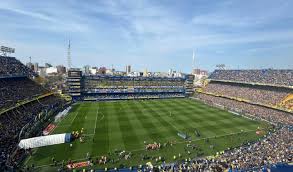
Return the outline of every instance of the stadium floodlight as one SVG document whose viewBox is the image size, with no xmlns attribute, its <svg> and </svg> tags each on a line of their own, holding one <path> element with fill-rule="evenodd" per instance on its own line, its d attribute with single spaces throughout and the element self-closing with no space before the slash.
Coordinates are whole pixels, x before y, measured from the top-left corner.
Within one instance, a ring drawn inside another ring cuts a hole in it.
<svg viewBox="0 0 293 172">
<path fill-rule="evenodd" d="M 226 67 L 225 64 L 219 64 L 215 66 L 217 67 L 217 68 L 221 70 L 225 70 Z"/>
<path fill-rule="evenodd" d="M 2 46 L 1 45 L 0 50 L 5 57 L 7 54 L 15 53 L 15 48 L 5 47 L 7 46 Z"/>
</svg>

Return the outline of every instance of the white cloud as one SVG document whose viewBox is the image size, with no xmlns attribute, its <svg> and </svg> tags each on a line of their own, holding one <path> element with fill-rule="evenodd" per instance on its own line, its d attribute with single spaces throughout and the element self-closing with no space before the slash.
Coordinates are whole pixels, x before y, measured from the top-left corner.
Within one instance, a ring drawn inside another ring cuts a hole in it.
<svg viewBox="0 0 293 172">
<path fill-rule="evenodd" d="M 14 3 L 1 3 L 0 6 L 0 10 L 4 10 L 15 13 L 22 15 L 23 15 L 34 18 L 35 19 L 37 19 L 50 22 L 54 22 L 58 21 L 56 19 L 42 13 L 34 12 L 30 10 L 31 11 L 21 9 Z"/>
<path fill-rule="evenodd" d="M 26 6 L 23 4 L 12 1 L 9 1 L 5 3 L 0 3 L 0 10 L 8 11 L 19 15 L 19 17 L 14 18 L 15 22 L 11 21 L 8 21 L 12 19 L 7 19 L 8 25 L 11 25 L 12 27 L 21 29 L 22 28 L 48 31 L 55 32 L 81 32 L 85 33 L 90 31 L 90 30 L 87 24 L 82 22 L 78 15 L 74 14 L 74 11 L 66 6 L 63 6 L 62 3 L 59 3 L 55 6 L 51 6 L 51 8 L 41 7 L 47 5 L 40 3 L 33 4 L 36 6 Z M 24 21 L 27 21 L 26 25 L 23 24 Z M 23 22 L 18 22 L 20 20 Z"/>
<path fill-rule="evenodd" d="M 26 3 L 29 5 L 22 4 L 18 1 L 13 3 L 0 3 L 0 13 L 2 9 L 20 15 L 19 20 L 24 20 L 24 23 L 18 23 L 18 18 L 10 18 L 6 22 L 6 27 L 1 29 L 0 36 L 5 38 L 15 39 L 13 42 L 21 47 L 24 47 L 23 44 L 27 44 L 27 48 L 20 48 L 25 54 L 43 54 L 48 58 L 57 56 L 61 57 L 66 56 L 66 45 L 61 45 L 55 42 L 60 36 L 65 38 L 72 35 L 75 58 L 83 57 L 83 54 L 92 61 L 87 63 L 107 64 L 112 62 L 118 64 L 125 62 L 132 61 L 141 64 L 158 65 L 154 61 L 164 62 L 167 58 L 169 65 L 179 65 L 177 57 L 181 57 L 188 56 L 192 53 L 192 49 L 199 49 L 200 52 L 212 52 L 215 48 L 222 56 L 229 55 L 230 50 L 235 46 L 241 47 L 244 52 L 247 44 L 257 43 L 270 44 L 276 42 L 283 44 L 292 41 L 293 33 L 290 26 L 278 27 L 276 23 L 280 20 L 289 18 L 287 7 L 281 6 L 261 7 L 257 4 L 240 6 L 245 2 L 239 1 L 230 1 L 213 7 L 214 3 L 209 3 L 203 7 L 207 9 L 198 12 L 198 6 L 190 7 L 189 11 L 179 10 L 171 4 L 172 8 L 157 3 L 153 5 L 152 1 L 138 1 L 134 0 L 118 1 L 107 0 L 82 3 L 75 1 L 62 2 L 58 1 L 52 2 L 47 0 L 45 5 L 38 1 L 34 4 Z M 51 49 L 42 48 L 37 49 L 37 53 L 32 50 L 44 42 L 32 40 L 24 40 L 18 39 L 17 35 L 29 35 L 36 40 L 34 31 L 41 31 L 45 34 L 38 37 L 38 38 L 51 41 L 43 43 Z M 9 34 L 9 29 L 18 30 L 17 34 Z M 267 24 L 276 26 L 273 28 L 265 28 Z M 79 65 L 85 63 L 83 60 L 78 60 Z M 207 57 L 212 54 L 198 54 Z M 246 9 L 252 9 L 248 13 Z M 253 9 L 249 7 L 257 6 Z M 55 44 L 62 47 L 55 46 Z M 59 50 L 54 51 L 55 48 Z M 223 50 L 219 49 L 220 46 Z"/>
</svg>

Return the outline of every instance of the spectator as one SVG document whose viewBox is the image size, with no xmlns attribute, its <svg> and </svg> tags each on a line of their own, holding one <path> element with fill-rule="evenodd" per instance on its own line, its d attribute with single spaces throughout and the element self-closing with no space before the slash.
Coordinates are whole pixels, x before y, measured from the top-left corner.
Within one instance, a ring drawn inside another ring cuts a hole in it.
<svg viewBox="0 0 293 172">
<path fill-rule="evenodd" d="M 30 69 L 21 63 L 20 61 L 13 57 L 0 56 L 0 67 L 1 65 L 0 72 L 0 77 L 15 76 L 35 76 L 36 74 Z"/>
<path fill-rule="evenodd" d="M 292 92 L 292 89 L 286 88 L 272 87 L 266 86 L 262 86 L 246 84 L 242 84 L 226 82 L 219 82 L 211 81 L 204 90 L 206 92 L 212 93 L 218 95 L 222 95 L 235 98 L 242 99 L 256 103 L 260 103 L 271 106 L 279 105 L 281 102 L 288 94 Z"/>
<path fill-rule="evenodd" d="M 46 90 L 28 78 L 24 77 L 10 77 L 6 78 L 1 78 L 0 81 L 0 110 L 2 109 L 6 109 L 12 106 L 15 106 L 16 103 L 27 100 L 33 99 L 33 98 L 38 96 L 49 92 L 50 91 Z"/>
<path fill-rule="evenodd" d="M 210 79 L 217 80 L 223 80 L 234 81 L 250 83 L 255 83 L 268 84 L 275 85 L 288 86 L 292 86 L 293 84 L 293 70 L 279 70 L 269 69 L 265 69 L 263 70 L 215 70 L 209 77 Z"/>
</svg>

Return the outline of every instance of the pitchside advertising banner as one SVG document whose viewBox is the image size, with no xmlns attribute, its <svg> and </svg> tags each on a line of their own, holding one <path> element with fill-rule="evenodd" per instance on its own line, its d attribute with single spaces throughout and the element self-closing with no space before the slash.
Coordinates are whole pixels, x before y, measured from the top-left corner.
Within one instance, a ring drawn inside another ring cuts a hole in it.
<svg viewBox="0 0 293 172">
<path fill-rule="evenodd" d="M 50 134 L 56 127 L 57 126 L 53 124 L 49 124 L 43 131 L 43 135 L 45 135 L 45 136 Z"/>
</svg>

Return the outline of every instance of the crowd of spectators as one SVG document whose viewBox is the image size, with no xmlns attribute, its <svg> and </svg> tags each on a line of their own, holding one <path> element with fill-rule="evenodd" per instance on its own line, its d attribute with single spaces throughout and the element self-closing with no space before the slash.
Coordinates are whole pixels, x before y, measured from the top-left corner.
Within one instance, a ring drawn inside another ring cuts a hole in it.
<svg viewBox="0 0 293 172">
<path fill-rule="evenodd" d="M 219 106 L 220 105 L 230 110 L 249 115 L 269 121 L 276 123 L 280 123 L 284 124 L 293 125 L 293 116 L 291 113 L 272 109 L 270 108 L 265 107 L 246 103 L 226 98 L 203 94 L 199 94 L 198 97 L 199 98 L 206 103 L 211 105 L 215 105 Z"/>
<path fill-rule="evenodd" d="M 284 109 L 288 109 L 292 111 L 293 111 L 293 98 L 291 99 L 290 99 L 281 103 L 280 106 L 286 108 Z M 290 96 L 291 98 L 293 94 L 291 94 Z"/>
<path fill-rule="evenodd" d="M 0 56 L 0 77 L 15 76 L 34 76 L 35 74 L 33 71 L 24 65 L 18 60 L 14 57 L 12 57 Z"/>
<path fill-rule="evenodd" d="M 124 88 L 133 87 L 149 87 L 156 86 L 154 87 L 163 86 L 184 86 L 185 82 L 186 81 L 182 78 L 159 78 L 153 77 L 155 78 L 149 77 L 124 77 L 106 76 L 108 77 L 102 76 L 93 76 L 89 77 L 85 77 L 85 86 L 89 88 L 105 88 L 109 87 L 110 88 L 119 87 L 121 88 L 126 87 Z"/>
<path fill-rule="evenodd" d="M 235 98 L 247 100 L 252 102 L 265 104 L 270 106 L 274 106 L 280 104 L 283 99 L 289 94 L 293 91 L 292 89 L 286 88 L 280 88 L 276 87 L 264 86 L 245 84 L 232 83 L 224 82 L 215 82 L 211 81 L 204 89 L 205 92 L 214 93 L 212 94 L 222 95 Z"/>
<path fill-rule="evenodd" d="M 293 154 L 293 131 L 287 127 L 283 127 L 272 133 L 269 133 L 267 137 L 260 142 L 255 142 L 257 143 L 246 145 L 248 146 L 243 146 L 234 150 L 225 152 L 218 160 L 223 160 L 228 163 L 240 169 L 252 169 L 258 167 L 268 166 L 272 164 L 292 162 Z"/>
<path fill-rule="evenodd" d="M 210 79 L 219 80 L 223 80 L 234 81 L 250 83 L 256 83 L 269 84 L 276 85 L 289 86 L 293 86 L 293 70 L 280 70 L 268 69 L 265 69 L 261 70 L 215 70 L 209 77 Z"/>
<path fill-rule="evenodd" d="M 157 80 L 148 80 L 148 78 L 143 78 L 146 80 L 141 80 L 135 81 L 134 78 L 127 78 L 127 80 L 123 79 L 123 77 L 119 79 L 121 80 L 115 79 L 113 82 L 112 78 L 85 79 L 85 83 L 84 90 L 87 93 L 166 93 L 185 92 L 184 86 L 184 82 L 182 79 L 178 81 L 176 80 L 161 79 L 161 80 L 155 79 Z"/>
<path fill-rule="evenodd" d="M 293 110 L 293 99 L 290 100 L 284 104 L 285 107 L 289 109 Z"/>
<path fill-rule="evenodd" d="M 23 152 L 17 151 L 17 147 L 22 131 L 28 135 L 37 132 L 33 130 L 48 113 L 61 108 L 64 104 L 64 101 L 60 98 L 53 95 L 46 96 L 42 98 L 37 98 L 40 96 L 50 92 L 28 78 L 29 76 L 35 76 L 34 72 L 20 62 L 20 61 L 13 57 L 0 56 L 0 144 L 0 171 L 5 170 L 6 165 L 16 165 L 17 159 L 21 157 Z"/>
<path fill-rule="evenodd" d="M 11 110 L 0 115 L 0 166 L 3 167 L 9 157 L 15 150 L 17 146 L 19 137 L 18 137 L 23 127 L 27 125 L 33 124 L 41 118 L 44 117 L 39 115 L 42 113 L 56 108 L 60 108 L 62 105 L 62 100 L 54 95 L 47 97 L 29 103 Z"/>
<path fill-rule="evenodd" d="M 26 77 L 9 77 L 7 78 L 1 78 L 0 81 L 0 110 L 2 109 L 6 109 L 10 107 L 15 105 L 17 103 L 25 100 L 29 100 L 37 96 L 44 94 L 48 92 L 48 90 L 46 90 L 37 84 L 33 81 Z"/>
<path fill-rule="evenodd" d="M 84 91 L 88 93 L 166 93 L 171 92 L 169 93 L 179 92 L 183 92 L 185 91 L 184 86 L 167 86 L 161 87 L 157 86 L 147 87 L 142 87 L 143 86 L 139 87 L 130 88 L 124 87 L 116 87 L 98 88 L 85 88 Z"/>
</svg>

